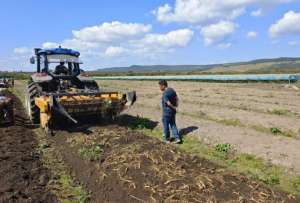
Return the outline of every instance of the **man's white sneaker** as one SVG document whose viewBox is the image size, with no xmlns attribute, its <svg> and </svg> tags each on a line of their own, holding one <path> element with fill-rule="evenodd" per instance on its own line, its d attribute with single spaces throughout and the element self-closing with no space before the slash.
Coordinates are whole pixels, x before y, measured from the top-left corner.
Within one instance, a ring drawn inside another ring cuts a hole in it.
<svg viewBox="0 0 300 203">
<path fill-rule="evenodd" d="M 181 140 L 180 139 L 176 139 L 174 143 L 177 144 L 181 144 Z"/>
</svg>

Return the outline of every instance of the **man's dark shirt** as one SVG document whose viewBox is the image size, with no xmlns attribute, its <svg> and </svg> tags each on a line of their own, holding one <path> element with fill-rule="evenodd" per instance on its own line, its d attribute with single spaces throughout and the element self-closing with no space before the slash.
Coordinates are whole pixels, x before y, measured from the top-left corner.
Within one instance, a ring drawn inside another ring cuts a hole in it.
<svg viewBox="0 0 300 203">
<path fill-rule="evenodd" d="M 68 70 L 65 66 L 60 64 L 61 65 L 56 66 L 55 73 L 56 74 L 68 74 Z"/>
<path fill-rule="evenodd" d="M 170 88 L 167 88 L 164 92 L 162 97 L 162 101 L 163 115 L 171 115 L 176 113 L 176 111 L 172 108 L 167 105 L 167 102 L 170 101 L 170 102 L 173 106 L 177 106 L 177 94 L 174 89 Z"/>
</svg>

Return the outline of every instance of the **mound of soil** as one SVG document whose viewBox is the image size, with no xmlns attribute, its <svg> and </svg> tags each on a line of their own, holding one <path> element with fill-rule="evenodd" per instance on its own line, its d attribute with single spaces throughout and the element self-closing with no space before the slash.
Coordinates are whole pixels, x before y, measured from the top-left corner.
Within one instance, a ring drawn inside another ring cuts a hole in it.
<svg viewBox="0 0 300 203">
<path fill-rule="evenodd" d="M 156 139 L 148 137 L 138 132 L 134 131 L 115 125 L 91 127 L 90 128 L 76 132 L 76 130 L 71 134 L 65 131 L 59 131 L 53 139 L 63 155 L 65 163 L 71 168 L 74 174 L 91 192 L 91 200 L 94 202 L 271 202 L 299 202 L 298 200 L 290 199 L 286 194 L 274 191 L 267 187 L 259 183 L 253 181 L 243 176 L 225 173 L 223 169 L 213 164 L 206 160 L 191 156 L 178 150 L 175 146 L 165 144 Z M 86 154 L 82 153 L 84 150 L 88 150 Z"/>
<path fill-rule="evenodd" d="M 13 95 L 10 94 L 9 96 L 13 98 L 16 106 L 16 124 L 13 126 L 4 127 L 0 128 L 0 202 L 57 202 L 56 197 L 48 191 L 47 184 L 49 180 L 50 174 L 43 166 L 38 153 L 36 152 L 37 142 L 32 131 L 26 124 L 26 117 L 23 110 L 21 102 Z"/>
</svg>

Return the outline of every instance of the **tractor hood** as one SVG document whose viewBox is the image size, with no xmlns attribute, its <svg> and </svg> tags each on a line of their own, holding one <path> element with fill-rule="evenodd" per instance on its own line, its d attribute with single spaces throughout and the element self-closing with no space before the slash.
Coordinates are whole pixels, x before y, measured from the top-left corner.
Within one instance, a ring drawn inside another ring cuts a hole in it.
<svg viewBox="0 0 300 203">
<path fill-rule="evenodd" d="M 37 83 L 41 82 L 45 82 L 50 81 L 53 79 L 52 76 L 49 75 L 45 73 L 36 73 L 31 76 L 31 77 L 34 82 L 39 82 Z"/>
</svg>

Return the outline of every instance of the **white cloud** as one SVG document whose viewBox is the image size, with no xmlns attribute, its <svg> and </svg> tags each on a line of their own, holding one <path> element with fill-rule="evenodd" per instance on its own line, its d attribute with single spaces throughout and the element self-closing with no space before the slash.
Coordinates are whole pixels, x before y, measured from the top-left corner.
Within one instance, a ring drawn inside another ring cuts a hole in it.
<svg viewBox="0 0 300 203">
<path fill-rule="evenodd" d="M 160 56 L 163 54 L 172 52 L 177 48 L 183 47 L 187 46 L 190 41 L 192 40 L 194 33 L 192 30 L 186 29 L 180 29 L 178 30 L 171 31 L 169 32 L 164 34 L 160 34 L 154 33 L 145 35 L 144 39 L 131 41 L 128 45 L 131 49 L 131 54 L 136 55 L 143 57 L 147 57 L 156 58 Z"/>
<path fill-rule="evenodd" d="M 259 17 L 263 15 L 262 9 L 259 9 L 251 12 L 251 16 L 255 17 Z"/>
<path fill-rule="evenodd" d="M 277 37 L 285 35 L 299 35 L 300 33 L 300 13 L 294 12 L 295 11 L 290 11 L 286 13 L 285 13 L 283 17 L 271 26 L 269 30 L 269 33 L 271 37 Z"/>
<path fill-rule="evenodd" d="M 172 31 L 171 32 L 164 34 L 148 34 L 141 40 L 140 40 L 138 44 L 142 46 L 156 46 L 169 48 L 172 47 L 184 47 L 189 43 L 192 38 L 194 33 L 192 30 L 186 29 L 182 29 L 178 30 Z"/>
<path fill-rule="evenodd" d="M 153 26 L 149 25 L 134 23 L 124 23 L 117 21 L 113 21 L 115 22 L 108 23 L 106 22 L 100 25 L 90 27 L 86 27 L 77 31 L 72 31 L 74 38 L 80 41 L 89 42 L 97 42 L 106 43 L 115 42 L 119 40 L 129 39 L 134 38 L 143 34 L 147 33 L 151 31 L 152 27 Z"/>
<path fill-rule="evenodd" d="M 81 29 L 76 31 L 72 30 L 73 38 L 64 40 L 60 43 L 52 42 L 47 42 L 43 44 L 43 48 L 54 48 L 60 46 L 70 48 L 83 52 L 83 55 L 97 55 L 97 53 L 94 53 L 95 51 L 99 53 L 99 49 L 105 49 L 108 45 L 115 46 L 123 42 L 141 38 L 146 34 L 150 32 L 153 26 L 144 24 L 134 23 L 124 23 L 117 21 L 111 22 L 105 22 L 99 25 L 89 27 L 85 27 Z"/>
<path fill-rule="evenodd" d="M 119 47 L 111 46 L 107 48 L 105 52 L 105 56 L 110 57 L 116 57 L 121 55 L 127 52 L 128 50 L 122 47 Z"/>
<path fill-rule="evenodd" d="M 230 0 L 176 0 L 175 5 L 171 6 L 168 4 L 163 5 L 158 8 L 153 12 L 157 19 L 159 21 L 163 23 L 177 22 L 181 22 L 194 24 L 203 25 L 211 23 L 215 23 L 221 20 L 232 20 L 239 16 L 243 14 L 248 6 L 256 6 L 260 7 L 265 6 L 270 6 L 281 3 L 288 3 L 294 0 Z"/>
<path fill-rule="evenodd" d="M 256 33 L 258 32 L 252 31 L 251 31 L 247 33 L 247 37 L 248 39 L 252 39 L 256 38 L 258 34 Z"/>
<path fill-rule="evenodd" d="M 19 47 L 14 49 L 14 53 L 20 55 L 27 55 L 32 53 L 32 49 L 31 49 L 27 47 Z"/>
<path fill-rule="evenodd" d="M 221 42 L 230 36 L 235 30 L 237 26 L 235 23 L 228 21 L 220 21 L 219 23 L 213 24 L 210 25 L 202 28 L 201 31 L 202 36 L 203 34 L 204 40 L 204 44 L 207 46 Z"/>
<path fill-rule="evenodd" d="M 79 50 L 80 51 L 85 52 L 92 49 L 96 49 L 102 46 L 103 46 L 103 44 L 99 42 L 95 42 L 89 41 L 91 42 L 83 41 L 75 38 L 73 39 L 67 39 L 63 41 L 62 46 L 65 47 L 66 47 Z"/>
<path fill-rule="evenodd" d="M 194 34 L 193 30 L 187 29 L 181 29 L 175 30 L 165 33 L 150 33 L 151 27 L 150 25 L 146 25 L 134 23 L 128 23 L 112 22 L 110 23 L 104 23 L 99 26 L 94 26 L 81 29 L 78 31 L 73 31 L 73 37 L 68 39 L 63 40 L 60 42 L 46 42 L 42 44 L 42 48 L 55 48 L 60 45 L 65 48 L 74 49 L 80 51 L 83 61 L 99 61 L 108 60 L 111 58 L 121 59 L 124 55 L 131 57 L 137 60 L 148 58 L 159 58 L 164 56 L 164 54 L 169 53 L 178 48 L 187 46 L 192 39 Z"/>
<path fill-rule="evenodd" d="M 174 8 L 167 4 L 164 5 L 155 10 L 154 13 L 159 21 L 164 23 L 177 22 L 182 22 L 196 24 L 205 24 L 223 19 L 233 19 L 240 15 L 244 12 L 244 7 L 228 6 L 226 5 L 226 1 L 210 0 L 176 0 Z"/>
</svg>

